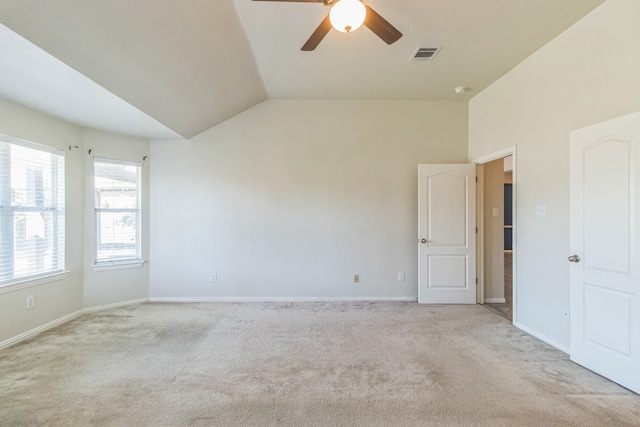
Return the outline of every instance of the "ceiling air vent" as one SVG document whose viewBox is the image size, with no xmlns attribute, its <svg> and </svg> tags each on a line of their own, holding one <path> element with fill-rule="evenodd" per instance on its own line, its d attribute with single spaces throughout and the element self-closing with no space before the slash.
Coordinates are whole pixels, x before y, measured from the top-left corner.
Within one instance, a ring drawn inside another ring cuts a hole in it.
<svg viewBox="0 0 640 427">
<path fill-rule="evenodd" d="M 432 61 L 441 48 L 438 47 L 418 47 L 412 56 L 410 60 L 413 61 Z"/>
</svg>

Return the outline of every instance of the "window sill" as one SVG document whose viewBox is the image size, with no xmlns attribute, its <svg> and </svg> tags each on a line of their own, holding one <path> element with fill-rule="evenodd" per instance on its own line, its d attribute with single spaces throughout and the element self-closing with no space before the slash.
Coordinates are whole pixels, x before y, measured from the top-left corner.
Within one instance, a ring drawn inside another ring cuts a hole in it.
<svg viewBox="0 0 640 427">
<path fill-rule="evenodd" d="M 1 286 L 0 287 L 0 294 L 12 292 L 22 289 L 28 288 L 52 282 L 62 280 L 68 277 L 69 271 L 65 271 L 56 273 L 49 275 L 25 280 Z"/>
<path fill-rule="evenodd" d="M 92 269 L 97 272 L 115 270 L 135 268 L 140 268 L 148 261 L 144 260 L 128 260 L 126 261 L 110 262 L 98 263 L 93 265 Z"/>
</svg>

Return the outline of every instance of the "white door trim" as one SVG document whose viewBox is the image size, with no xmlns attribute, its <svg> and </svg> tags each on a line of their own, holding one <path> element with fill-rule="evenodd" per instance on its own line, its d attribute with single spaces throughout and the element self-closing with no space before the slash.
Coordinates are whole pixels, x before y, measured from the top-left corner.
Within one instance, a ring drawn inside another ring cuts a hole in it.
<svg viewBox="0 0 640 427">
<path fill-rule="evenodd" d="M 483 164 L 502 158 L 507 157 L 511 155 L 514 156 L 515 161 L 516 150 L 516 146 L 514 145 L 509 147 L 508 147 L 490 154 L 483 156 L 477 158 L 472 160 L 472 163 L 479 164 Z M 513 164 L 514 170 L 515 172 L 516 163 L 514 160 Z"/>
<path fill-rule="evenodd" d="M 513 157 L 513 204 L 512 208 L 513 228 L 512 246 L 513 250 L 512 257 L 512 284 L 513 288 L 512 303 L 513 304 L 512 311 L 513 316 L 512 323 L 518 327 L 517 306 L 517 252 L 517 236 L 518 232 L 517 221 L 517 147 L 513 145 L 492 153 L 474 159 L 470 162 L 480 166 L 486 163 L 509 156 Z M 483 220 L 482 216 L 483 208 L 483 193 L 482 197 L 478 197 L 478 205 L 476 213 L 477 218 L 476 223 L 478 230 L 478 235 L 477 264 L 478 268 L 482 268 L 484 256 L 483 244 L 484 238 Z M 484 304 L 484 269 L 479 270 L 478 288 L 481 298 L 478 303 Z M 478 167 L 478 184 L 483 182 L 483 167 Z"/>
<path fill-rule="evenodd" d="M 485 298 L 484 279 L 485 275 L 484 254 L 484 184 L 484 164 L 476 164 L 476 174 L 477 178 L 476 185 L 476 225 L 477 229 L 476 238 L 476 264 L 477 286 L 477 304 L 485 304 Z"/>
</svg>

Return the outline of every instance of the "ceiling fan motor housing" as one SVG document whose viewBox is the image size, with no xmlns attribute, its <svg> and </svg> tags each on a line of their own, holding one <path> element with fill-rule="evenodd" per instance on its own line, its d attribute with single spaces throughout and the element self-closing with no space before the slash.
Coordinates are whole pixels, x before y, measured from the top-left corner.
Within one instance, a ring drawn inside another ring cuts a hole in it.
<svg viewBox="0 0 640 427">
<path fill-rule="evenodd" d="M 299 2 L 312 3 L 318 3 L 322 2 L 325 6 L 331 6 L 330 12 L 319 25 L 302 47 L 301 51 L 313 51 L 332 28 L 345 32 L 350 32 L 356 30 L 359 26 L 363 25 L 367 27 L 384 42 L 389 45 L 395 42 L 402 37 L 402 33 L 376 12 L 369 6 L 364 4 L 364 0 L 251 0 L 255 1 Z M 335 8 L 340 9 L 342 8 L 356 10 L 355 15 L 359 15 L 363 22 L 357 22 L 361 20 L 348 20 L 341 24 L 334 23 L 330 15 Z"/>
<path fill-rule="evenodd" d="M 364 23 L 367 14 L 367 10 L 361 0 L 339 0 L 331 6 L 330 15 L 330 20 L 333 27 L 339 31 L 348 33 L 357 29 Z"/>
</svg>

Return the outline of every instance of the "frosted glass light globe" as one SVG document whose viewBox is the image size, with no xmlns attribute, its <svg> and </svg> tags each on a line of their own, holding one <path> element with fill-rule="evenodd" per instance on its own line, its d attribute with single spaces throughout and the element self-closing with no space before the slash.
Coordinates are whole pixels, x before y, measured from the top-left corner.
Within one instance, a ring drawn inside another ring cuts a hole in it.
<svg viewBox="0 0 640 427">
<path fill-rule="evenodd" d="M 363 24 L 366 17 L 366 9 L 363 3 L 359 0 L 340 0 L 333 5 L 330 11 L 330 22 L 335 29 L 342 32 L 350 32 L 355 30 Z"/>
</svg>

